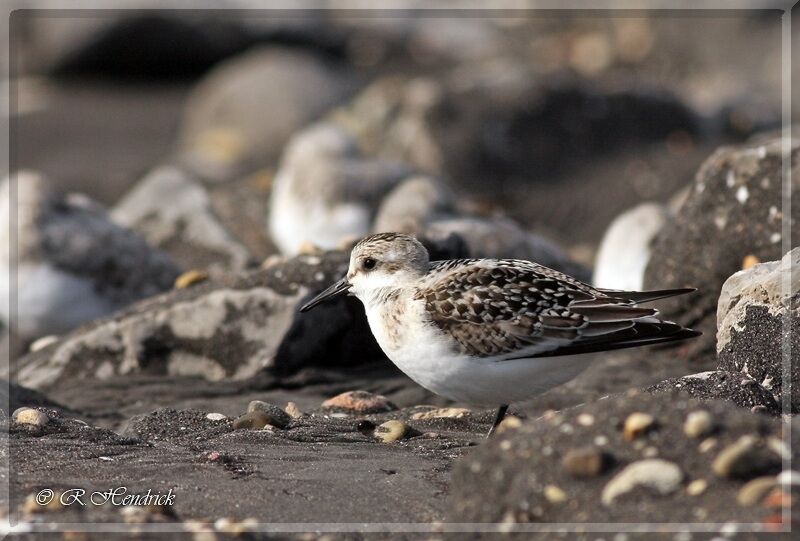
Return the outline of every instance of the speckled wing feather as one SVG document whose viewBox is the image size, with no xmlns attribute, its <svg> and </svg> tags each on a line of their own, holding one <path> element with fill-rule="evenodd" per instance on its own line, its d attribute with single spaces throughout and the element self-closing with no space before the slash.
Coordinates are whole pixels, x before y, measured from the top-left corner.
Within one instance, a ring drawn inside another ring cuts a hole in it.
<svg viewBox="0 0 800 541">
<path fill-rule="evenodd" d="M 416 293 L 416 297 L 423 300 L 429 319 L 443 331 L 451 335 L 462 353 L 478 357 L 492 357 L 498 360 L 574 354 L 623 348 L 688 338 L 699 334 L 677 324 L 660 320 L 655 309 L 640 307 L 635 303 L 689 292 L 689 289 L 648 292 L 627 292 L 596 289 L 562 273 L 528 261 L 512 260 L 451 260 L 434 263 L 423 285 Z"/>
</svg>

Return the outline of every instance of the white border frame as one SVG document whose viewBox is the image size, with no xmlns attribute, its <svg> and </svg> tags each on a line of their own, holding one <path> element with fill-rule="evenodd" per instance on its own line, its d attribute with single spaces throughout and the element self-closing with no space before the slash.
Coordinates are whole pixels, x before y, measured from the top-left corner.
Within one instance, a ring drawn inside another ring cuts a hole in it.
<svg viewBox="0 0 800 541">
<path fill-rule="evenodd" d="M 477 13 L 503 11 L 523 13 L 535 10 L 584 10 L 598 13 L 603 11 L 700 10 L 756 10 L 773 9 L 782 11 L 782 187 L 782 253 L 791 251 L 791 161 L 792 103 L 791 14 L 798 0 L 650 0 L 646 2 L 639 0 L 499 0 L 421 1 L 417 10 L 471 10 Z M 679 533 L 684 532 L 711 533 L 762 532 L 791 533 L 792 508 L 782 508 L 783 528 L 767 530 L 761 523 L 535 523 L 528 524 L 478 523 L 259 523 L 250 530 L 257 532 L 280 533 L 447 533 L 509 532 Z M 8 82 L 11 67 L 10 16 L 17 9 L 94 11 L 108 9 L 209 9 L 290 10 L 320 9 L 386 12 L 407 8 L 408 1 L 382 0 L 380 8 L 368 0 L 263 0 L 139 0 L 135 8 L 127 0 L 121 7 L 119 0 L 9 0 L 0 7 L 0 40 L 7 46 L 8 54 L 0 56 L 3 76 Z M 9 509 L 10 516 L 0 520 L 0 535 L 29 532 L 59 532 L 116 533 L 123 532 L 172 533 L 192 531 L 182 523 L 150 524 L 106 523 L 48 523 L 8 522 L 15 514 Z M 791 411 L 791 341 L 789 333 L 783 332 L 783 417 Z M 11 136 L 9 116 L 0 118 L 1 138 L 6 144 L 0 145 L 0 170 L 7 176 L 9 168 Z M 10 506 L 9 454 L 8 449 L 0 463 L 0 505 Z M 10 82 L 7 95 L 0 97 L 11 113 L 15 104 L 14 93 Z M 791 423 L 784 422 L 783 442 L 791 449 Z M 788 295 L 791 288 L 791 271 L 783 276 L 783 294 Z M 9 350 L 2 352 L 0 362 L 9 363 Z M 791 469 L 791 457 L 784 458 L 784 469 Z M 788 310 L 783 329 L 790 325 Z M 8 250 L 15 251 L 13 240 Z M 7 412 L 9 404 L 0 404 Z"/>
</svg>

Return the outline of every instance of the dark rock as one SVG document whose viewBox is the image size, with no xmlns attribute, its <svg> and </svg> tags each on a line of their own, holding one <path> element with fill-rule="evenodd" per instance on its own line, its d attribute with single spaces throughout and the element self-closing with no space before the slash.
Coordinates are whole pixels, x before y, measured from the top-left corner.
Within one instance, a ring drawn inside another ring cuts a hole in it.
<svg viewBox="0 0 800 541">
<path fill-rule="evenodd" d="M 741 269 L 744 258 L 751 255 L 762 261 L 778 260 L 781 256 L 782 200 L 782 139 L 771 139 L 758 144 L 721 148 L 706 161 L 699 171 L 692 190 L 676 217 L 664 227 L 654 243 L 651 258 L 646 270 L 644 284 L 646 289 L 690 286 L 698 289 L 697 293 L 668 300 L 661 305 L 664 316 L 703 332 L 703 337 L 689 344 L 694 357 L 714 355 L 714 336 L 716 329 L 716 315 L 719 292 L 730 275 Z M 791 154 L 792 178 L 796 188 L 800 190 L 800 145 L 795 141 Z M 792 236 L 800 235 L 800 209 L 793 207 L 792 222 Z"/>
<path fill-rule="evenodd" d="M 362 305 L 353 298 L 343 298 L 302 315 L 296 310 L 300 304 L 344 274 L 347 267 L 347 254 L 332 252 L 319 256 L 300 256 L 259 271 L 223 277 L 148 299 L 108 319 L 97 321 L 61 338 L 58 342 L 30 354 L 13 366 L 18 382 L 34 388 L 44 388 L 71 378 L 106 378 L 137 373 L 157 375 L 195 375 L 210 381 L 247 378 L 268 367 L 283 375 L 311 365 L 352 365 L 384 358 L 368 328 Z"/>
<path fill-rule="evenodd" d="M 781 410 L 780 405 L 776 402 L 771 393 L 756 381 L 737 372 L 715 371 L 711 371 L 665 380 L 645 389 L 649 393 L 659 393 L 677 391 L 684 392 L 695 398 L 702 400 L 726 400 L 740 407 L 774 415 L 778 415 Z"/>
<path fill-rule="evenodd" d="M 486 189 L 486 179 L 491 178 L 494 186 L 553 177 L 582 162 L 622 147 L 664 139 L 673 132 L 696 133 L 699 126 L 698 116 L 675 97 L 666 93 L 633 88 L 600 89 L 583 81 L 561 79 L 549 84 L 541 83 L 527 66 L 512 61 L 481 64 L 468 70 L 455 69 L 439 79 L 386 77 L 370 85 L 346 107 L 334 114 L 334 118 L 354 131 L 368 153 L 402 158 L 427 172 L 456 180 L 460 186 L 475 190 Z"/>
<path fill-rule="evenodd" d="M 72 34 L 73 43 L 71 48 L 60 51 L 61 57 L 53 67 L 56 74 L 62 76 L 95 75 L 128 80 L 133 79 L 146 79 L 171 80 L 197 76 L 219 61 L 246 48 L 253 40 L 242 26 L 233 21 L 210 16 L 192 17 L 180 17 L 144 12 L 133 15 L 101 19 L 102 26 L 93 32 Z"/>
<path fill-rule="evenodd" d="M 768 512 L 765 508 L 740 509 L 735 503 L 740 486 L 736 483 L 708 479 L 711 457 L 703 443 L 686 437 L 683 432 L 683 422 L 687 414 L 700 408 L 707 409 L 719 422 L 720 431 L 715 435 L 715 454 L 745 436 L 781 443 L 782 424 L 780 420 L 761 415 L 753 415 L 727 403 L 718 401 L 700 402 L 677 393 L 664 394 L 630 394 L 613 396 L 593 403 L 525 422 L 519 428 L 499 434 L 454 464 L 450 492 L 450 509 L 447 520 L 454 522 L 539 522 L 602 523 L 641 520 L 666 523 L 691 522 L 701 516 L 711 522 L 746 521 L 759 522 Z M 615 464 L 596 477 L 575 477 L 562 466 L 563 456 L 570 450 L 592 445 L 614 456 Z M 634 442 L 625 440 L 622 429 L 623 421 L 635 412 L 647 412 L 659 418 L 658 426 Z M 696 479 L 707 479 L 709 484 L 702 498 L 690 498 L 684 493 L 683 484 Z M 549 486 L 559 487 L 567 497 L 556 506 L 547 495 Z M 644 460 L 664 465 L 664 475 L 655 475 L 648 466 L 629 471 Z M 579 416 L 589 413 L 596 421 L 589 425 L 579 423 Z M 607 488 L 616 479 L 617 487 Z M 627 472 L 621 482 L 619 476 Z"/>
<path fill-rule="evenodd" d="M 800 272 L 800 248 L 796 248 L 784 256 L 781 261 L 759 264 L 731 276 L 724 284 L 719 301 L 717 315 L 718 322 L 717 349 L 720 369 L 740 373 L 759 382 L 766 389 L 771 392 L 779 404 L 786 404 L 792 413 L 800 412 L 800 337 Z M 791 380 L 791 397 L 783 397 L 783 390 L 788 382 L 784 378 Z M 785 359 L 784 342 L 789 342 L 791 354 L 790 359 Z M 788 292 L 783 291 L 783 279 L 790 275 Z M 788 370 L 784 376 L 784 363 L 789 364 Z"/>
</svg>

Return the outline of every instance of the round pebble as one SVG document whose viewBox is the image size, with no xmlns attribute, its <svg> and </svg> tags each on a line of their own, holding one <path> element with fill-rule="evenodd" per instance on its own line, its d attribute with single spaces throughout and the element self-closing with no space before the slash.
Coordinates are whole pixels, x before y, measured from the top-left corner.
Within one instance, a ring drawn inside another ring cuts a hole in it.
<svg viewBox="0 0 800 541">
<path fill-rule="evenodd" d="M 771 476 L 765 476 L 752 479 L 740 488 L 736 498 L 740 506 L 747 507 L 758 505 L 767 495 L 771 490 L 777 486 L 777 481 L 775 477 Z"/>
<path fill-rule="evenodd" d="M 562 503 L 567 500 L 567 495 L 562 489 L 557 486 L 553 485 L 547 485 L 544 490 L 544 494 L 546 499 L 551 503 L 557 504 Z"/>
<path fill-rule="evenodd" d="M 325 408 L 351 411 L 361 413 L 376 413 L 392 411 L 398 408 L 384 396 L 379 395 L 359 390 L 342 393 L 323 402 L 322 407 Z"/>
<path fill-rule="evenodd" d="M 208 273 L 201 270 L 194 269 L 183 273 L 176 278 L 174 285 L 175 289 L 184 289 L 196 284 L 206 281 L 209 277 Z"/>
<path fill-rule="evenodd" d="M 577 416 L 576 420 L 579 425 L 588 427 L 594 425 L 595 419 L 593 415 L 587 413 L 583 413 Z"/>
<path fill-rule="evenodd" d="M 703 437 L 709 434 L 714 429 L 714 423 L 712 415 L 707 410 L 700 410 L 691 412 L 688 414 L 684 424 L 684 432 L 688 437 L 695 438 Z"/>
<path fill-rule="evenodd" d="M 257 411 L 263 413 L 267 419 L 266 424 L 280 428 L 284 428 L 289 425 L 292 419 L 291 416 L 278 406 L 266 402 L 255 400 L 249 403 L 247 410 L 248 414 Z"/>
<path fill-rule="evenodd" d="M 562 460 L 562 465 L 567 472 L 573 476 L 578 477 L 594 477 L 603 473 L 611 461 L 610 456 L 606 453 L 593 447 L 582 447 L 584 448 L 571 449 L 567 452 Z"/>
<path fill-rule="evenodd" d="M 14 411 L 12 415 L 12 420 L 18 423 L 39 426 L 44 426 L 48 424 L 49 418 L 45 413 L 35 409 L 26 407 L 22 407 Z"/>
<path fill-rule="evenodd" d="M 743 258 L 742 265 L 742 270 L 746 270 L 760 263 L 760 261 L 758 257 L 752 254 L 749 254 Z"/>
<path fill-rule="evenodd" d="M 655 420 L 653 416 L 646 413 L 636 412 L 629 415 L 625 421 L 623 431 L 625 439 L 632 441 L 652 428 L 655 424 Z"/>
<path fill-rule="evenodd" d="M 401 440 L 409 434 L 410 428 L 406 423 L 398 420 L 390 420 L 376 427 L 374 434 L 377 438 L 384 442 L 391 442 Z"/>
<path fill-rule="evenodd" d="M 697 496 L 705 492 L 708 486 L 708 482 L 704 479 L 696 479 L 691 482 L 687 485 L 686 490 L 687 494 L 693 496 Z"/>
<path fill-rule="evenodd" d="M 225 415 L 221 413 L 211 412 L 213 413 L 208 413 L 206 416 L 207 419 L 213 421 L 223 421 L 228 419 L 229 418 Z"/>
<path fill-rule="evenodd" d="M 601 495 L 601 500 L 604 505 L 611 505 L 619 497 L 638 487 L 645 487 L 660 495 L 665 495 L 673 492 L 679 488 L 684 475 L 676 464 L 660 459 L 645 459 L 628 465 L 606 484 Z"/>
<path fill-rule="evenodd" d="M 516 429 L 522 426 L 522 421 L 518 417 L 514 416 L 506 416 L 506 418 L 502 421 L 498 427 L 496 433 L 501 434 L 508 430 Z"/>
</svg>

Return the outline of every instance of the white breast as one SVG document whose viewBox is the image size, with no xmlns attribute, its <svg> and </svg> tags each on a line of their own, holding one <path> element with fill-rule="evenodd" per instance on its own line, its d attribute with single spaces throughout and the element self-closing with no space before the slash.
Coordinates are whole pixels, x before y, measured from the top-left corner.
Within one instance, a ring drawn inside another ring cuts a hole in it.
<svg viewBox="0 0 800 541">
<path fill-rule="evenodd" d="M 507 360 L 500 361 L 495 358 L 474 358 L 458 352 L 453 339 L 429 321 L 422 300 L 405 299 L 396 302 L 403 302 L 401 328 L 390 328 L 385 311 L 393 308 L 386 305 L 372 305 L 365 307 L 370 327 L 379 345 L 393 363 L 417 383 L 435 393 L 453 400 L 479 406 L 493 407 L 527 399 L 568 381 L 587 367 L 593 356 L 589 355 L 565 356 L 546 358 Z"/>
</svg>

